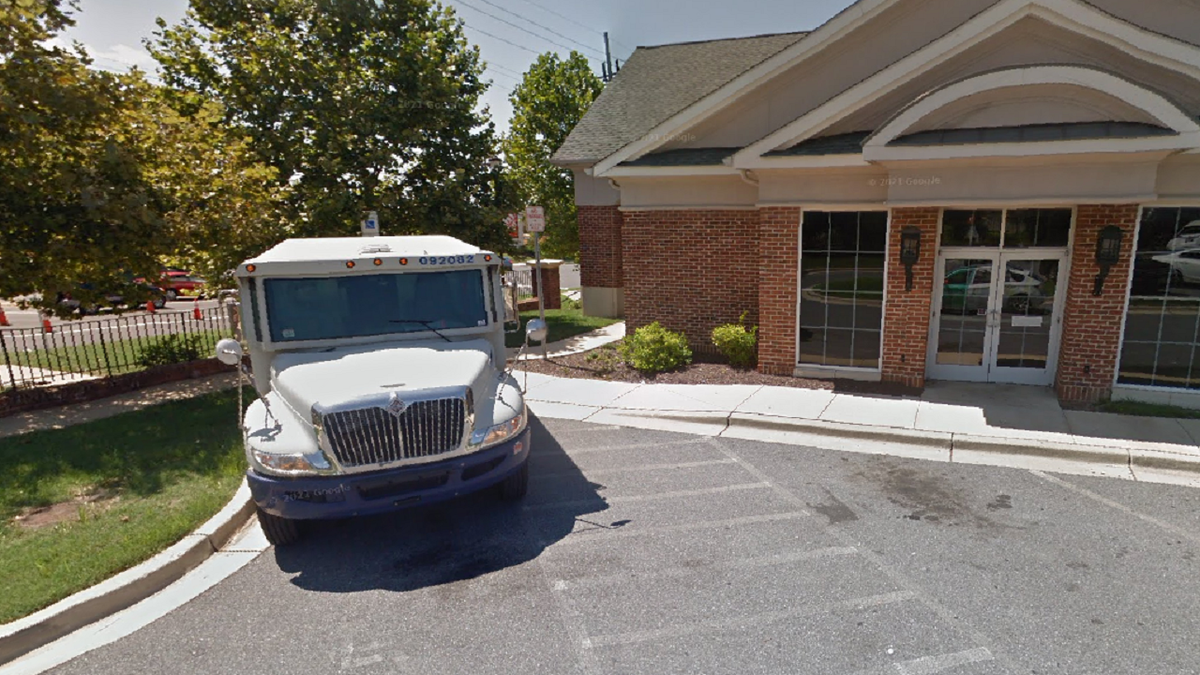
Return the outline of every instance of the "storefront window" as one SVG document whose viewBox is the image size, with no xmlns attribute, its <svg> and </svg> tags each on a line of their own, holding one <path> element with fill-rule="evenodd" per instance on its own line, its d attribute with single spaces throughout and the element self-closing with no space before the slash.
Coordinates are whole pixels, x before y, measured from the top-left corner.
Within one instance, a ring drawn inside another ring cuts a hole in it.
<svg viewBox="0 0 1200 675">
<path fill-rule="evenodd" d="M 947 210 L 943 212 L 941 245 L 952 247 L 1001 247 L 1007 248 L 1068 247 L 1073 210 L 1067 208 L 1043 208 L 1037 209 L 991 210 Z"/>
<path fill-rule="evenodd" d="M 1200 366 L 1197 348 L 1200 344 L 1200 208 L 1150 207 L 1143 210 L 1136 246 L 1131 293 L 1125 324 L 1118 383 L 1200 389 Z"/>
<path fill-rule="evenodd" d="M 888 212 L 811 212 L 804 212 L 801 232 L 800 333 L 799 362 L 806 365 L 872 368 L 879 368 L 887 239 Z"/>
</svg>

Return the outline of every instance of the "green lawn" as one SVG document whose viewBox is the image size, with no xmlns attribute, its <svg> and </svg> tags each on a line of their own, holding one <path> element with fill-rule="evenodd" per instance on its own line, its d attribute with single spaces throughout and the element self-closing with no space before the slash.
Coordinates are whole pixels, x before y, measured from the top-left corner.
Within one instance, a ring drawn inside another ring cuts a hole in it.
<svg viewBox="0 0 1200 675">
<path fill-rule="evenodd" d="M 40 349 L 26 352 L 10 351 L 13 364 L 28 366 L 63 372 L 84 373 L 108 376 L 110 367 L 112 376 L 146 369 L 139 362 L 140 356 L 146 348 L 162 341 L 165 336 L 147 336 L 120 340 L 73 345 L 60 343 L 47 349 Z M 211 356 L 219 339 L 226 336 L 224 331 L 211 329 L 183 334 L 179 336 L 197 340 L 201 359 Z"/>
<path fill-rule="evenodd" d="M 585 316 L 580 309 L 562 309 L 560 310 L 546 310 L 546 319 L 549 329 L 548 342 L 553 342 L 585 333 L 617 323 L 620 319 Z M 521 312 L 521 329 L 519 333 L 510 334 L 506 336 L 506 343 L 508 347 L 518 347 L 523 343 L 525 327 L 528 321 L 539 316 L 538 311 Z"/>
<path fill-rule="evenodd" d="M 237 392 L 229 391 L 161 405 L 59 430 L 36 432 L 0 440 L 0 563 L 4 592 L 0 594 L 0 624 L 35 611 L 143 561 L 182 538 L 226 504 L 239 485 L 245 468 L 241 439 L 235 423 Z M 68 518 L 62 522 L 32 529 L 18 524 L 13 518 L 35 508 L 51 506 Z"/>
</svg>

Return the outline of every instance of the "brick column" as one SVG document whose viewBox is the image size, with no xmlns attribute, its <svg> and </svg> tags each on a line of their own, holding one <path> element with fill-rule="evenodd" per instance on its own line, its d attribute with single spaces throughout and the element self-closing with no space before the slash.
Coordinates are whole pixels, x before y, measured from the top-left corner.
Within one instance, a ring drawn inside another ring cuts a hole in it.
<svg viewBox="0 0 1200 675">
<path fill-rule="evenodd" d="M 577 206 L 579 227 L 581 284 L 584 288 L 584 312 L 593 315 L 618 316 L 624 284 L 623 269 L 623 248 L 622 241 L 623 217 L 618 206 L 583 206 Z M 594 296 L 597 307 L 588 307 Z"/>
<path fill-rule="evenodd" d="M 1057 393 L 1062 400 L 1077 402 L 1094 402 L 1108 397 L 1111 393 L 1119 358 L 1120 334 L 1133 253 L 1135 247 L 1134 236 L 1138 211 L 1138 205 L 1079 205 L 1077 209 L 1073 249 L 1064 315 L 1056 381 Z M 1112 268 L 1099 297 L 1093 295 L 1094 280 L 1099 271 L 1095 258 L 1096 244 L 1100 230 L 1109 225 L 1120 227 L 1124 234 L 1120 262 Z"/>
<path fill-rule="evenodd" d="M 884 381 L 897 383 L 913 387 L 923 387 L 925 382 L 926 360 L 934 283 L 935 258 L 939 231 L 939 209 L 927 207 L 892 209 L 887 258 L 886 306 L 883 329 L 882 377 Z M 906 291 L 906 270 L 900 261 L 900 245 L 901 233 L 904 227 L 918 227 L 921 233 L 921 249 L 919 261 L 913 268 L 913 289 Z"/>
<path fill-rule="evenodd" d="M 542 260 L 541 275 L 536 274 L 536 267 L 535 263 L 529 263 L 530 269 L 535 273 L 531 275 L 532 283 L 532 289 L 536 298 L 540 284 L 545 283 L 546 292 L 544 300 L 544 309 L 561 309 L 561 293 L 560 272 L 561 260 Z"/>
<path fill-rule="evenodd" d="M 797 364 L 796 336 L 800 222 L 802 209 L 793 207 L 768 207 L 759 210 L 758 262 L 759 286 L 758 368 L 761 373 L 791 376 Z"/>
</svg>

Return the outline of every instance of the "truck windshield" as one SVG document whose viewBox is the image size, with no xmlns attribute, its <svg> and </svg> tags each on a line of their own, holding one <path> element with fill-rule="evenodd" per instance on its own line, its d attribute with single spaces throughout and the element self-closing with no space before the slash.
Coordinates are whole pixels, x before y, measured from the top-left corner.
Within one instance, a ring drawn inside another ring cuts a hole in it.
<svg viewBox="0 0 1200 675">
<path fill-rule="evenodd" d="M 273 342 L 321 340 L 452 329 L 481 327 L 487 325 L 482 272 L 478 270 L 313 278 L 277 278 L 264 280 L 270 336 Z"/>
</svg>

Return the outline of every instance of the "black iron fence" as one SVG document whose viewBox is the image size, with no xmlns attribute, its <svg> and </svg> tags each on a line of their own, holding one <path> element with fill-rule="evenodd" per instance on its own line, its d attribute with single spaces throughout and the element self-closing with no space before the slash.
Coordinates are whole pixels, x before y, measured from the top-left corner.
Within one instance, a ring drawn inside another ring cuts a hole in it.
<svg viewBox="0 0 1200 675">
<path fill-rule="evenodd" d="M 134 372 L 154 366 L 204 359 L 212 356 L 217 340 L 234 334 L 227 310 L 216 307 L 180 313 L 150 313 L 102 319 L 92 318 L 62 323 L 48 327 L 19 329 L 0 329 L 0 390 L 49 386 Z"/>
</svg>

